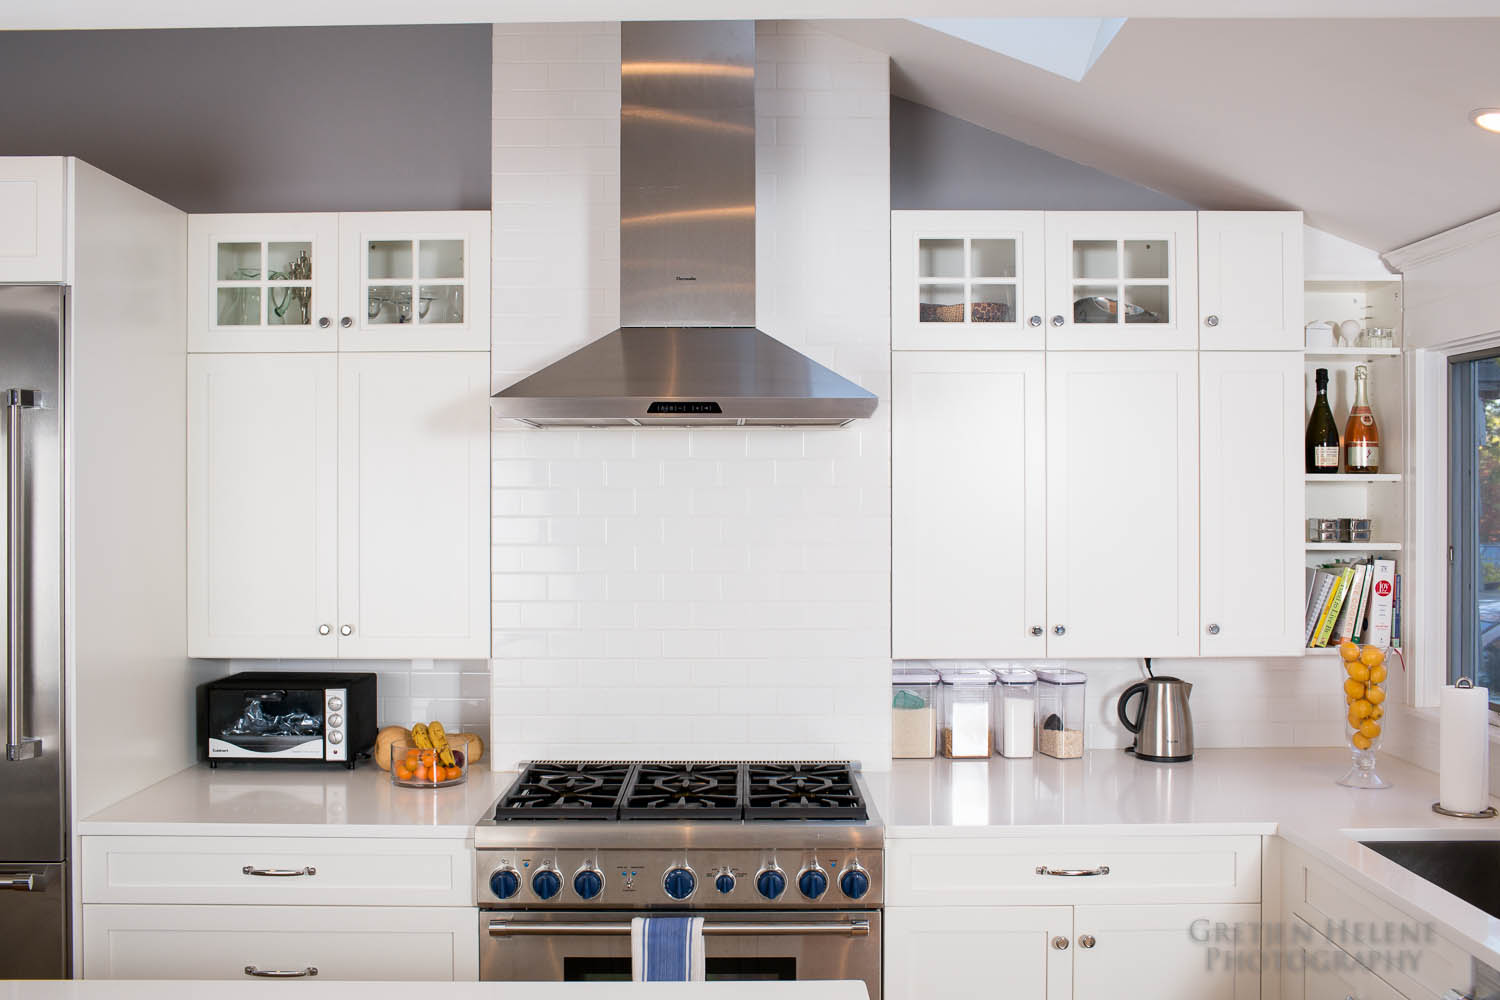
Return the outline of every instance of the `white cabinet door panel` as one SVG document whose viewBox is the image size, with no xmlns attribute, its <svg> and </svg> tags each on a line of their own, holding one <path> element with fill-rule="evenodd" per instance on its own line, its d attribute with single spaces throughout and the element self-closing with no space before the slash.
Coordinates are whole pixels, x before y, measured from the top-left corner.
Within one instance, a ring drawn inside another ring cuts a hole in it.
<svg viewBox="0 0 1500 1000">
<path fill-rule="evenodd" d="M 489 649 L 489 475 L 488 354 L 478 353 L 344 355 L 339 358 L 339 656 L 349 658 L 486 657 Z"/>
<path fill-rule="evenodd" d="M 1200 311 L 1201 316 L 1200 345 L 1204 350 L 1300 350 L 1304 345 L 1303 228 L 1301 212 L 1202 212 L 1198 214 Z"/>
<path fill-rule="evenodd" d="M 892 645 L 894 658 L 996 658 L 1046 655 L 1046 634 L 1032 635 L 1045 625 L 1045 365 L 1041 352 L 926 352 L 897 352 L 893 358 Z"/>
<path fill-rule="evenodd" d="M 320 627 L 333 625 L 337 608 L 337 363 L 332 355 L 251 355 L 213 354 L 188 357 L 188 654 L 195 657 L 335 657 L 337 634 L 320 634 Z"/>
<path fill-rule="evenodd" d="M 1073 993 L 1073 951 L 1052 947 L 1053 937 L 1072 938 L 1072 909 L 1066 906 L 1018 907 L 946 907 L 924 908 L 888 907 L 885 912 L 885 1000 L 965 1000 L 987 996 L 1012 1000 L 1071 1000 Z"/>
<path fill-rule="evenodd" d="M 1302 645 L 1304 564 L 1301 536 L 1305 495 L 1301 441 L 1303 429 L 1303 360 L 1300 352 L 1206 352 L 1200 355 L 1202 552 L 1202 612 L 1201 651 L 1204 656 L 1296 656 Z"/>
<path fill-rule="evenodd" d="M 66 158 L 53 156 L 0 157 L 0 283 L 60 283 L 68 281 L 68 164 Z"/>
<path fill-rule="evenodd" d="M 1282 932 L 1288 940 L 1283 944 L 1282 979 L 1282 1000 L 1407 1000 L 1406 996 L 1366 968 L 1299 917 L 1291 916 Z"/>
<path fill-rule="evenodd" d="M 1047 449 L 1048 655 L 1052 657 L 1194 656 L 1198 651 L 1198 454 L 1197 353 L 1192 351 L 1055 352 L 1047 358 Z"/>
<path fill-rule="evenodd" d="M 1102 1000 L 1120 996 L 1149 997 L 1153 1000 L 1260 1000 L 1260 906 L 1253 904 L 1196 904 L 1192 905 L 1101 906 L 1081 905 L 1074 908 L 1074 994 L 1077 1000 Z"/>
<path fill-rule="evenodd" d="M 287 906 L 144 906 L 88 905 L 83 908 L 84 976 L 89 979 L 257 980 L 246 970 L 304 973 L 304 978 L 324 981 L 475 981 L 478 975 L 478 937 L 473 907 L 444 908 Z"/>
</svg>

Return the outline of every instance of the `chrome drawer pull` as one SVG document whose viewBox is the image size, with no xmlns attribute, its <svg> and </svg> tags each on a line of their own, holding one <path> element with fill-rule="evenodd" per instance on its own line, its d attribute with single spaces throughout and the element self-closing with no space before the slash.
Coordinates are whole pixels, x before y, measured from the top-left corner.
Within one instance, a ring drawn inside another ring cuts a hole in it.
<svg viewBox="0 0 1500 1000">
<path fill-rule="evenodd" d="M 242 868 L 242 873 L 246 875 L 266 877 L 291 877 L 316 876 L 316 868 L 311 866 L 300 869 L 276 869 L 272 868 L 262 869 L 247 865 Z"/>
<path fill-rule="evenodd" d="M 244 974 L 254 977 L 264 978 L 285 979 L 315 977 L 320 974 L 316 967 L 308 966 L 301 970 L 261 970 L 252 965 L 246 965 L 244 969 Z"/>
<path fill-rule="evenodd" d="M 835 923 L 705 923 L 703 933 L 708 936 L 743 935 L 775 935 L 779 936 L 824 935 L 841 935 L 855 937 L 869 936 L 869 923 L 866 919 Z M 630 922 L 596 923 L 532 922 L 519 923 L 505 920 L 491 920 L 487 931 L 493 938 L 520 935 L 614 936 L 628 936 L 632 930 Z"/>
<path fill-rule="evenodd" d="M 33 874 L 25 874 L 21 875 L 0 877 L 0 889 L 4 889 L 27 892 L 38 891 L 42 888 L 40 884 L 40 876 Z"/>
<path fill-rule="evenodd" d="M 1046 866 L 1037 866 L 1035 870 L 1036 875 L 1068 877 L 1085 877 L 1107 875 L 1111 872 L 1109 866 L 1105 865 L 1090 869 L 1053 869 Z"/>
</svg>

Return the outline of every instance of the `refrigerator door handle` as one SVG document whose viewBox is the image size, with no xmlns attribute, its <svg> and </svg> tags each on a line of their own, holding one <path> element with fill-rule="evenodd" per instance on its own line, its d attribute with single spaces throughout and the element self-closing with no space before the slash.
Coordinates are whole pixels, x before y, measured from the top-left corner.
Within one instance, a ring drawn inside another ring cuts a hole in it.
<svg viewBox="0 0 1500 1000">
<path fill-rule="evenodd" d="M 24 696 L 22 682 L 25 651 L 24 620 L 24 560 L 25 542 L 24 509 L 25 497 L 22 413 L 26 409 L 41 406 L 41 393 L 35 390 L 13 388 L 5 391 L 3 397 L 8 417 L 8 481 L 7 504 L 8 545 L 7 606 L 7 636 L 8 716 L 5 760 L 13 762 L 39 757 L 42 751 L 41 740 L 24 737 L 22 723 Z"/>
<path fill-rule="evenodd" d="M 33 874 L 0 876 L 0 889 L 28 892 L 40 891 L 43 887 L 41 875 Z"/>
</svg>

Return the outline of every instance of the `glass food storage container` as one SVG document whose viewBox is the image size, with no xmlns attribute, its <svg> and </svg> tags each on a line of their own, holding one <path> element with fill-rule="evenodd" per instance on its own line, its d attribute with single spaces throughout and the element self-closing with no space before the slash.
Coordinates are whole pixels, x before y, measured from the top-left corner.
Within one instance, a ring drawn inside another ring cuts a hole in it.
<svg viewBox="0 0 1500 1000">
<path fill-rule="evenodd" d="M 1027 668 L 996 668 L 997 683 L 994 689 L 993 710 L 994 744 L 999 753 L 1006 758 L 1028 758 L 1033 756 L 1035 739 L 1037 674 Z"/>
<path fill-rule="evenodd" d="M 994 672 L 981 668 L 942 670 L 943 716 L 941 743 L 943 756 L 950 758 L 987 758 L 993 754 L 993 734 L 991 724 L 991 690 L 996 682 Z"/>
<path fill-rule="evenodd" d="M 941 676 L 936 670 L 919 668 L 901 668 L 892 671 L 891 729 L 892 730 L 892 758 L 933 758 L 936 752 L 937 704 Z"/>
<path fill-rule="evenodd" d="M 1087 675 L 1077 671 L 1059 668 L 1037 669 L 1036 721 L 1037 747 L 1043 754 L 1057 758 L 1077 758 L 1083 756 L 1084 744 L 1085 696 Z"/>
</svg>

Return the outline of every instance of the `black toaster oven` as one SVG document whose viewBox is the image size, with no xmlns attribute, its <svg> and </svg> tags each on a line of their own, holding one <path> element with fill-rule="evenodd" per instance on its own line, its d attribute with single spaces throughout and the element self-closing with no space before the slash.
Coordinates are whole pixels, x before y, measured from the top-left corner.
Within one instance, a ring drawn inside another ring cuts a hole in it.
<svg viewBox="0 0 1500 1000">
<path fill-rule="evenodd" d="M 368 673 L 244 672 L 200 685 L 198 696 L 198 738 L 201 757 L 212 767 L 224 760 L 290 762 L 302 761 L 343 763 L 352 769 L 358 756 L 371 753 L 377 733 L 376 674 Z"/>
</svg>

